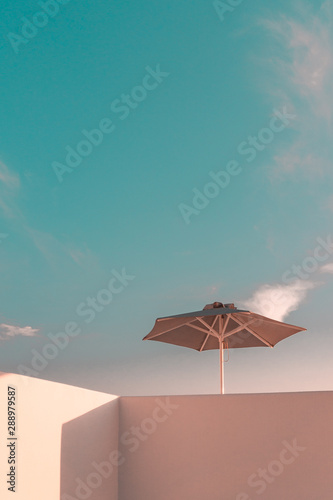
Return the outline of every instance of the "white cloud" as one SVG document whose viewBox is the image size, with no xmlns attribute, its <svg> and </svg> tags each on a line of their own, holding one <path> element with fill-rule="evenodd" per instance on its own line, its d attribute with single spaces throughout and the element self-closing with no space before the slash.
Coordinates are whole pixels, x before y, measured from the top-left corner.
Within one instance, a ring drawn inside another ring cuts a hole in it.
<svg viewBox="0 0 333 500">
<path fill-rule="evenodd" d="M 333 85 L 333 30 L 332 1 L 321 2 L 320 9 L 315 11 L 305 2 L 296 2 L 295 15 L 281 15 L 272 19 L 261 20 L 260 23 L 266 30 L 269 52 L 264 48 L 263 60 L 266 74 L 262 74 L 262 86 L 277 106 L 285 105 L 297 115 L 297 119 L 293 124 L 295 135 L 292 143 L 274 157 L 274 162 L 269 174 L 273 181 L 292 176 L 309 181 L 319 180 L 332 173 L 332 159 L 331 137 L 333 130 L 333 95 L 331 90 Z"/>
<path fill-rule="evenodd" d="M 329 167 L 331 168 L 331 162 L 327 162 L 323 159 L 316 156 L 312 153 L 308 151 L 304 151 L 301 141 L 292 146 L 289 151 L 282 155 L 276 155 L 274 158 L 275 166 L 277 167 L 274 171 L 274 175 L 280 177 L 286 175 L 297 174 L 301 172 L 303 176 L 310 180 L 314 180 L 321 177 L 322 179 Z"/>
<path fill-rule="evenodd" d="M 8 187 L 13 188 L 18 188 L 20 184 L 20 182 L 19 177 L 11 172 L 5 164 L 0 161 L 0 181 L 5 184 L 8 189 Z"/>
<path fill-rule="evenodd" d="M 296 280 L 289 284 L 262 285 L 252 296 L 252 297 L 243 302 L 246 308 L 256 313 L 282 322 L 291 312 L 297 310 L 300 305 L 306 298 L 309 290 L 310 290 L 320 285 L 309 280 L 307 281 Z"/>
<path fill-rule="evenodd" d="M 20 214 L 18 209 L 14 200 L 17 195 L 18 191 L 20 187 L 20 181 L 19 176 L 10 171 L 6 165 L 0 161 L 0 208 L 3 212 L 6 217 L 11 218 L 15 217 Z"/>
<path fill-rule="evenodd" d="M 309 10 L 305 10 L 299 15 L 297 20 L 290 17 L 281 16 L 278 20 L 272 21 L 268 19 L 260 22 L 277 41 L 279 48 L 275 56 L 269 55 L 269 62 L 274 65 L 275 70 L 279 76 L 283 78 L 283 84 L 286 90 L 292 91 L 303 97 L 308 102 L 314 115 L 330 119 L 332 114 L 332 98 L 331 89 L 333 78 L 333 65 L 332 24 L 330 16 L 327 16 L 323 8 L 316 16 Z"/>
<path fill-rule="evenodd" d="M 85 269 L 97 268 L 97 262 L 91 251 L 86 246 L 80 248 L 72 243 L 63 243 L 50 233 L 38 230 L 31 226 L 26 217 L 19 206 L 21 189 L 20 177 L 14 173 L 4 164 L 0 160 L 0 208 L 3 212 L 6 219 L 15 219 L 15 230 L 31 240 L 34 246 L 47 261 L 52 265 L 57 265 L 59 258 L 69 258 L 78 265 Z"/>
<path fill-rule="evenodd" d="M 323 266 L 319 269 L 320 273 L 326 273 L 333 274 L 333 263 L 328 263 L 330 264 L 327 264 Z"/>
<path fill-rule="evenodd" d="M 328 210 L 332 212 L 333 212 L 333 195 L 329 195 L 331 196 L 326 197 L 321 204 L 321 208 L 324 210 Z"/>
<path fill-rule="evenodd" d="M 97 260 L 90 250 L 86 246 L 79 248 L 72 243 L 62 242 L 60 241 L 50 233 L 37 230 L 27 225 L 25 227 L 25 231 L 41 254 L 49 264 L 49 265 L 57 267 L 62 259 L 69 258 L 78 265 L 83 268 L 93 270 L 98 270 L 98 265 Z"/>
<path fill-rule="evenodd" d="M 4 324 L 0 324 L 0 339 L 2 340 L 18 336 L 36 336 L 39 330 L 31 327 L 30 326 L 22 327 L 12 325 Z"/>
</svg>

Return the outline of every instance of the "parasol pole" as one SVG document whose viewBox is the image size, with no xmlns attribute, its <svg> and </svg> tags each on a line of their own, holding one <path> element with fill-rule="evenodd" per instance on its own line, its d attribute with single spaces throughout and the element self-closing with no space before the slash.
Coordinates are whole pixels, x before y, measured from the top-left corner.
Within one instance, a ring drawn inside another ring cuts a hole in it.
<svg viewBox="0 0 333 500">
<path fill-rule="evenodd" d="M 223 337 L 222 333 L 223 329 L 222 330 L 223 323 L 223 319 L 222 321 L 223 316 L 219 316 L 219 325 L 218 323 L 219 329 L 219 343 L 220 363 L 220 394 L 224 394 L 224 372 L 223 351 L 224 347 L 223 342 Z"/>
<path fill-rule="evenodd" d="M 223 355 L 223 350 L 224 348 L 222 339 L 220 337 L 219 342 L 220 360 L 220 394 L 224 394 L 224 379 L 223 375 L 224 370 Z"/>
</svg>

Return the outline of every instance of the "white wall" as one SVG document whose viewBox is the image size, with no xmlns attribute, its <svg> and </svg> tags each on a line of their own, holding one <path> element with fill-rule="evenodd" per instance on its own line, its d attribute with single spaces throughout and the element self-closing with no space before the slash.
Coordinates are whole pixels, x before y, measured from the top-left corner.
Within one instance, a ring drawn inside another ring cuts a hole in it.
<svg viewBox="0 0 333 500">
<path fill-rule="evenodd" d="M 62 428 L 61 455 L 61 500 L 87 499 L 94 500 L 118 500 L 118 436 L 119 432 L 118 425 L 119 417 L 118 398 L 64 424 Z"/>
<path fill-rule="evenodd" d="M 211 396 L 129 397 L 124 398 L 17 375 L 0 374 L 0 498 L 22 500 L 197 500 L 332 500 L 333 482 L 333 428 L 332 424 L 333 392 Z M 6 476 L 8 471 L 7 456 L 7 385 L 17 387 L 17 490 L 15 494 L 7 491 Z"/>
<path fill-rule="evenodd" d="M 0 499 L 22 500 L 60 500 L 60 488 L 64 494 L 75 492 L 78 467 L 83 475 L 90 469 L 92 461 L 103 459 L 111 447 L 118 445 L 118 420 L 117 397 L 109 394 L 100 393 L 62 384 L 11 374 L 0 374 Z M 16 493 L 7 490 L 6 475 L 9 470 L 7 441 L 7 385 L 16 387 L 17 434 L 16 455 Z M 89 496 L 93 500 L 101 499 L 117 500 L 117 477 L 114 475 L 99 488 L 97 496 Z M 79 435 L 81 429 L 86 431 Z M 94 437 L 93 443 L 89 435 Z"/>
<path fill-rule="evenodd" d="M 251 500 L 257 499 L 272 500 L 331 500 L 333 496 L 333 428 L 332 424 L 333 404 L 333 392 L 296 393 L 248 395 L 180 396 L 170 397 L 170 402 L 178 407 L 169 409 L 170 415 L 163 421 L 154 423 L 146 418 L 162 420 L 163 416 L 155 397 L 128 397 L 120 399 L 120 436 L 123 436 L 121 450 L 127 460 L 119 469 L 119 500 Z"/>
</svg>

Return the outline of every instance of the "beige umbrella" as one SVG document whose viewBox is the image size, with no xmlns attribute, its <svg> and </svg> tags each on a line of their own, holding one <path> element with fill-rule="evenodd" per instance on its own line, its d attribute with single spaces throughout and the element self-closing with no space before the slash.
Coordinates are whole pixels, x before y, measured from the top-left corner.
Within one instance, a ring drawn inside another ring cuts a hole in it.
<svg viewBox="0 0 333 500">
<path fill-rule="evenodd" d="M 158 318 L 152 330 L 143 340 L 153 340 L 191 348 L 200 352 L 206 350 L 219 349 L 220 355 L 220 393 L 224 394 L 223 368 L 224 364 L 223 353 L 224 349 L 251 347 L 273 347 L 280 341 L 298 332 L 306 329 L 281 322 L 244 310 L 239 310 L 232 304 L 223 304 L 218 301 L 213 304 L 209 304 L 201 311 L 192 312 L 168 317 Z"/>
</svg>

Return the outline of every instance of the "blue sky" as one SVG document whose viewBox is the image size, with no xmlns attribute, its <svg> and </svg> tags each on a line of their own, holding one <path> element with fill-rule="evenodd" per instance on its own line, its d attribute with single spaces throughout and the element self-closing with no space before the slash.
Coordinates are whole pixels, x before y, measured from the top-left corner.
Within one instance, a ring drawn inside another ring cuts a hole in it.
<svg viewBox="0 0 333 500">
<path fill-rule="evenodd" d="M 246 306 L 254 311 L 308 328 L 307 332 L 279 344 L 275 349 L 234 350 L 226 369 L 226 392 L 252 392 L 292 390 L 332 390 L 333 376 L 329 354 L 333 346 L 330 310 L 333 272 L 332 237 L 332 79 L 333 73 L 332 24 L 333 2 L 257 1 L 254 6 L 245 0 L 232 9 L 221 2 L 171 1 L 164 4 L 146 0 L 136 3 L 114 1 L 45 3 L 19 0 L 14 4 L 4 1 L 1 8 L 1 55 L 3 66 L 1 81 L 0 222 L 0 306 L 1 371 L 20 372 L 23 366 L 32 368 L 32 359 L 71 321 L 81 331 L 57 352 L 35 376 L 120 394 L 209 393 L 218 391 L 218 353 L 203 353 L 141 340 L 151 329 L 156 317 L 200 309 L 215 300 Z M 111 302 L 86 316 L 78 315 L 78 307 L 86 311 L 88 298 L 101 297 L 115 273 L 132 277 L 125 283 L 116 280 Z M 226 182 L 212 185 L 212 172 Z"/>
</svg>

